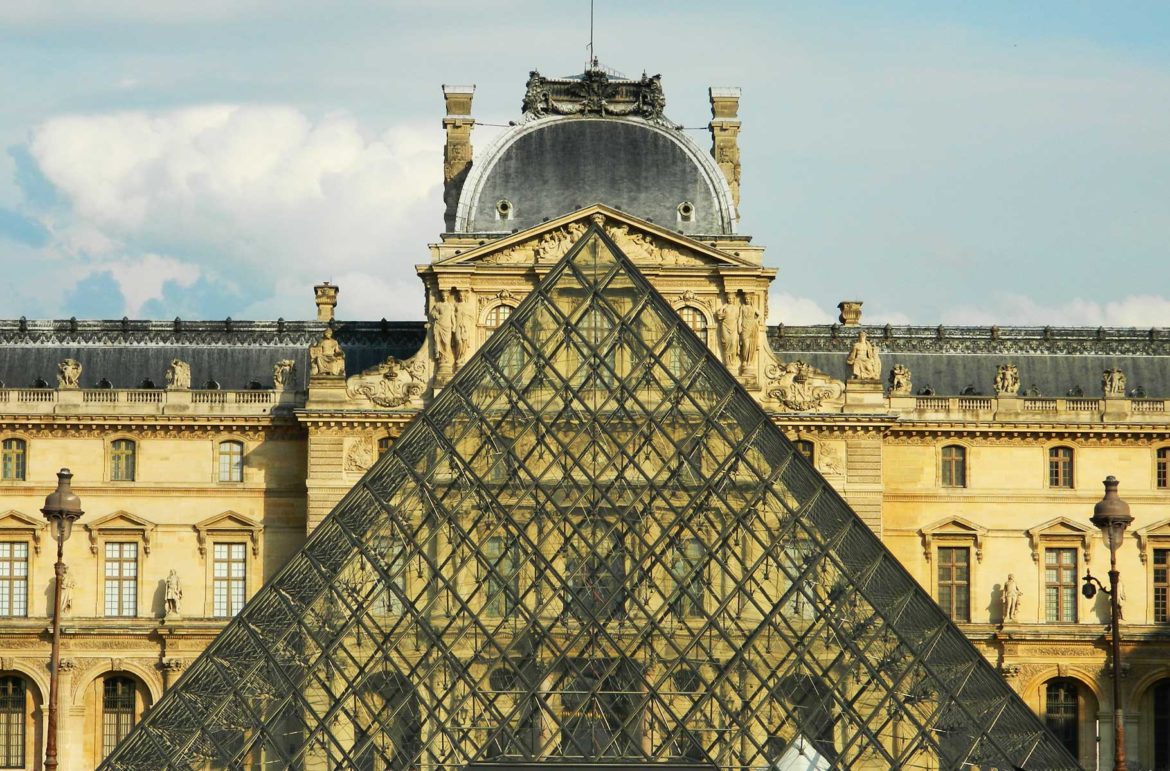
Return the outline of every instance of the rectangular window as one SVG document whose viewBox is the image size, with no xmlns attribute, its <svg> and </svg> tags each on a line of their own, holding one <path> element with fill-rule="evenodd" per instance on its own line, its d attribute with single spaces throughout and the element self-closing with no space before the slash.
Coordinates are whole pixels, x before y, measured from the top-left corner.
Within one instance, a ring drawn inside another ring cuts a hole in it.
<svg viewBox="0 0 1170 771">
<path fill-rule="evenodd" d="M 487 579 L 484 583 L 487 593 L 485 604 L 485 612 L 494 616 L 505 616 L 511 613 L 518 604 L 519 586 L 519 562 L 516 545 L 503 537 L 493 536 L 486 541 L 485 555 L 487 562 Z"/>
<path fill-rule="evenodd" d="M 1046 621 L 1061 623 L 1077 622 L 1077 557 L 1075 548 L 1050 548 L 1045 550 L 1045 597 Z"/>
<path fill-rule="evenodd" d="M 685 539 L 684 544 L 676 546 L 671 569 L 673 585 L 673 594 L 671 598 L 671 606 L 676 618 L 700 617 L 703 615 L 704 595 L 705 546 L 699 539 Z"/>
<path fill-rule="evenodd" d="M 219 459 L 218 477 L 220 482 L 243 482 L 243 443 L 235 441 L 226 441 L 219 444 Z"/>
<path fill-rule="evenodd" d="M 131 617 L 137 615 L 137 543 L 106 543 L 105 548 L 105 616 L 110 617 Z"/>
<path fill-rule="evenodd" d="M 6 481 L 23 481 L 26 477 L 26 444 L 24 440 L 18 439 L 5 439 L 0 452 L 0 478 Z"/>
<path fill-rule="evenodd" d="M 1170 586 L 1170 549 L 1153 549 L 1153 593 L 1154 621 L 1160 623 L 1170 621 L 1170 614 L 1168 614 L 1168 593 Z"/>
<path fill-rule="evenodd" d="M 1068 447 L 1057 447 L 1049 449 L 1049 486 L 1055 488 L 1074 488 L 1073 465 L 1073 449 Z"/>
<path fill-rule="evenodd" d="M 1159 489 L 1170 489 L 1170 448 L 1159 448 L 1156 454 L 1156 487 Z"/>
<path fill-rule="evenodd" d="M 213 550 L 213 616 L 224 618 L 233 616 L 243 607 L 245 596 L 246 572 L 246 545 L 241 543 L 215 543 Z"/>
<path fill-rule="evenodd" d="M 942 448 L 941 482 L 943 487 L 966 487 L 966 448 L 952 445 Z"/>
<path fill-rule="evenodd" d="M 28 615 L 28 544 L 23 542 L 0 542 L 0 617 L 24 617 Z"/>
<path fill-rule="evenodd" d="M 111 481 L 134 481 L 136 477 L 136 444 L 130 440 L 116 440 L 111 443 L 110 455 L 111 465 Z"/>
<path fill-rule="evenodd" d="M 103 726 L 103 757 L 107 756 L 128 733 L 134 724 L 136 695 L 133 681 L 126 677 L 109 677 L 103 684 L 102 722 Z"/>
<path fill-rule="evenodd" d="M 26 692 L 24 680 L 17 676 L 0 677 L 0 768 L 24 769 L 25 765 L 26 725 L 29 721 L 26 715 Z"/>
<path fill-rule="evenodd" d="M 955 621 L 970 622 L 970 549 L 965 547 L 940 547 L 938 551 L 937 567 L 938 573 L 938 596 L 940 607 Z"/>
</svg>

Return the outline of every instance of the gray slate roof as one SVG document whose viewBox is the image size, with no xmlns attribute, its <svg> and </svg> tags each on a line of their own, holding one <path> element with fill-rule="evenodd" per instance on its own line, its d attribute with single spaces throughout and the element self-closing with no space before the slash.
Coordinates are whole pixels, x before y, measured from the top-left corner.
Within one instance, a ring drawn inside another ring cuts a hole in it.
<svg viewBox="0 0 1170 771">
<path fill-rule="evenodd" d="M 779 326 L 768 329 L 771 348 L 782 361 L 801 360 L 840 379 L 847 379 L 851 371 L 845 360 L 861 328 L 879 349 L 885 378 L 894 364 L 900 363 L 911 369 L 914 393 L 928 387 L 937 395 L 953 396 L 965 393 L 990 394 L 998 365 L 1010 362 L 1018 367 L 1022 394 L 1034 388 L 1043 396 L 1075 396 L 1077 388 L 1088 398 L 1102 395 L 1102 371 L 1116 366 L 1125 373 L 1130 394 L 1156 398 L 1170 397 L 1170 329 L 1013 327 L 977 327 L 843 326 L 839 325 Z"/>
<path fill-rule="evenodd" d="M 191 364 L 193 388 L 203 388 L 211 380 L 224 389 L 247 389 L 255 381 L 265 388 L 272 388 L 273 365 L 282 358 L 295 360 L 298 386 L 303 389 L 308 371 L 308 347 L 320 337 L 325 325 L 314 321 L 94 321 L 46 321 L 0 320 L 0 379 L 7 388 L 33 387 L 38 378 L 55 388 L 58 363 L 69 357 L 83 364 L 82 387 L 93 388 L 104 378 L 115 388 L 139 388 L 149 379 L 157 387 L 165 387 L 165 370 L 176 357 Z M 355 374 L 392 356 L 405 359 L 419 350 L 425 337 L 424 322 L 336 322 L 334 331 L 346 354 L 347 373 Z"/>
</svg>

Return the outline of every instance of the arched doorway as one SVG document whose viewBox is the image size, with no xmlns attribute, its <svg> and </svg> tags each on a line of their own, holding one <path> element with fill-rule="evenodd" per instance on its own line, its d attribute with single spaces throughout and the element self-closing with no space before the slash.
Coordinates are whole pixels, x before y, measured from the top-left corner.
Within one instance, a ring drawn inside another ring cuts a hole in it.
<svg viewBox="0 0 1170 771">
<path fill-rule="evenodd" d="M 367 678 L 355 692 L 355 713 L 357 717 L 354 733 L 353 766 L 356 771 L 399 771 L 410 767 L 421 747 L 421 724 L 420 707 L 416 689 L 403 675 L 378 673 Z"/>
</svg>

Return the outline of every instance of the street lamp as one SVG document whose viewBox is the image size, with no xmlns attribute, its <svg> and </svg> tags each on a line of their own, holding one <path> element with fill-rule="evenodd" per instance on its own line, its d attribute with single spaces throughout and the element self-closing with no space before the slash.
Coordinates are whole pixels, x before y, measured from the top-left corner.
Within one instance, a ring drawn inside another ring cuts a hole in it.
<svg viewBox="0 0 1170 771">
<path fill-rule="evenodd" d="M 71 489 L 72 474 L 68 468 L 62 468 L 58 473 L 58 486 L 46 499 L 42 513 L 51 526 L 57 542 L 57 557 L 55 565 L 54 607 L 52 636 L 50 686 L 45 764 L 46 771 L 54 771 L 58 768 L 57 751 L 57 729 L 58 673 L 60 661 L 60 626 L 62 586 L 66 569 L 63 559 L 63 544 L 70 536 L 73 525 L 83 514 L 80 499 Z"/>
<path fill-rule="evenodd" d="M 1107 589 L 1087 569 L 1081 593 L 1088 599 L 1092 599 L 1100 588 L 1110 599 L 1110 611 L 1112 646 L 1113 670 L 1114 733 L 1114 771 L 1127 771 L 1124 738 L 1124 718 L 1121 699 L 1120 621 L 1119 588 L 1120 581 L 1116 560 L 1117 550 L 1122 544 L 1126 528 L 1134 521 L 1129 505 L 1118 496 L 1118 480 L 1110 475 L 1104 481 L 1105 495 L 1095 506 L 1091 522 L 1101 530 L 1110 550 L 1109 588 Z"/>
</svg>

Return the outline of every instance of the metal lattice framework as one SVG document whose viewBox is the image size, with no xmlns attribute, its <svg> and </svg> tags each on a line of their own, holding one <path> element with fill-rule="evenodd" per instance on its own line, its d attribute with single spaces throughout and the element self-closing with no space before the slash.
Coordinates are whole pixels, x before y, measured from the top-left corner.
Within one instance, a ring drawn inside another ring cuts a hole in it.
<svg viewBox="0 0 1170 771">
<path fill-rule="evenodd" d="M 747 769 L 893 768 L 1076 769 L 1076 763 L 831 487 L 799 456 L 766 415 L 597 226 L 592 227 L 318 528 L 298 554 L 263 588 L 108 759 L 102 769 L 440 769 L 492 763 L 673 763 Z"/>
</svg>

